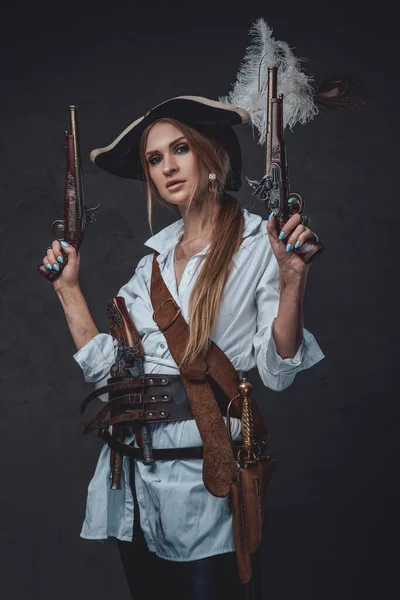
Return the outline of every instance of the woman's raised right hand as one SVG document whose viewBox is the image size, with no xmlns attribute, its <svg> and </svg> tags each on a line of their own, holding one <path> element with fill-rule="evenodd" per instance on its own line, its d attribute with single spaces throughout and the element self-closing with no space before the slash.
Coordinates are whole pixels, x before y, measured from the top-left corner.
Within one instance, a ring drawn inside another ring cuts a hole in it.
<svg viewBox="0 0 400 600">
<path fill-rule="evenodd" d="M 50 264 L 52 272 L 60 270 L 61 274 L 52 282 L 53 289 L 57 292 L 64 288 L 72 288 L 79 285 L 79 276 L 80 254 L 77 254 L 75 248 L 71 245 L 64 242 L 61 243 L 57 240 L 53 240 L 51 248 L 47 249 L 47 253 L 43 259 L 43 263 L 47 269 Z"/>
</svg>

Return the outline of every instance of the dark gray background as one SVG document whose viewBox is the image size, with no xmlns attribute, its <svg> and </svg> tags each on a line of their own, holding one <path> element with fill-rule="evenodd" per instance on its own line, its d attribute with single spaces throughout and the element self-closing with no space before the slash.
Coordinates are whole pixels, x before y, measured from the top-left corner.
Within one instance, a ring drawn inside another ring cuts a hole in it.
<svg viewBox="0 0 400 600">
<path fill-rule="evenodd" d="M 398 269 L 398 42 L 395 20 L 390 8 L 381 2 L 366 9 L 363 3 L 285 2 L 246 2 L 234 8 L 232 3 L 171 2 L 124 6 L 112 2 L 107 9 L 85 5 L 76 12 L 68 3 L 25 9 L 15 4 L 2 15 L 1 56 L 1 317 L 2 384 L 1 411 L 0 577 L 2 597 L 12 600 L 129 598 L 116 549 L 79 539 L 88 485 L 101 447 L 96 437 L 82 438 L 78 406 L 90 390 L 72 356 L 75 350 L 59 301 L 46 281 L 35 271 L 51 238 L 51 221 L 62 216 L 65 162 L 63 137 L 70 103 L 78 103 L 87 207 L 102 202 L 97 224 L 87 232 L 82 250 L 81 285 L 99 331 L 107 331 L 106 304 L 130 277 L 145 249 L 142 243 L 150 236 L 146 221 L 144 188 L 139 184 L 114 178 L 91 165 L 88 156 L 90 149 L 108 144 L 124 127 L 160 101 L 183 93 L 217 98 L 230 91 L 248 43 L 250 26 L 261 16 L 274 28 L 274 37 L 287 41 L 306 62 L 305 72 L 318 78 L 336 68 L 359 75 L 373 91 L 368 108 L 323 112 L 310 123 L 286 134 L 293 189 L 303 195 L 316 232 L 327 248 L 310 269 L 305 306 L 305 325 L 316 337 L 327 358 L 310 370 L 299 374 L 291 387 L 280 394 L 266 390 L 252 373 L 262 408 L 272 430 L 270 452 L 277 457 L 277 470 L 269 498 L 264 547 L 265 576 L 269 600 L 394 599 L 400 595 L 393 575 L 398 556 L 397 495 L 399 413 L 396 389 L 399 321 L 396 288 Z M 250 128 L 238 131 L 244 150 L 244 174 L 254 179 L 262 174 L 264 154 L 251 138 Z M 263 215 L 263 208 L 245 187 L 237 196 L 248 209 Z M 173 220 L 173 214 L 160 210 L 155 223 L 158 230 Z"/>
</svg>

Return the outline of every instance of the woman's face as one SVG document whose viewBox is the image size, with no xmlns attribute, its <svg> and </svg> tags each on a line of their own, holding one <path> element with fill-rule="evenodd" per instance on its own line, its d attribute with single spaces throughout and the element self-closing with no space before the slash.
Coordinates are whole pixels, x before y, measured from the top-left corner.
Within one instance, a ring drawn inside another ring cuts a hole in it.
<svg viewBox="0 0 400 600">
<path fill-rule="evenodd" d="M 170 123 L 161 122 L 154 125 L 148 133 L 145 156 L 150 176 L 160 195 L 165 201 L 183 208 L 187 203 L 196 184 L 198 171 L 196 156 L 190 147 L 187 139 L 179 129 Z"/>
</svg>

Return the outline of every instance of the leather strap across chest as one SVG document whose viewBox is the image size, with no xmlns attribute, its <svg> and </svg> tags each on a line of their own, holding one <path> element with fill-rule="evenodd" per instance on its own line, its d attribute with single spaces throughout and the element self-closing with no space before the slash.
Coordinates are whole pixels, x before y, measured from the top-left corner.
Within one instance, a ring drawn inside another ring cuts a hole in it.
<svg viewBox="0 0 400 600">
<path fill-rule="evenodd" d="M 150 295 L 154 311 L 153 318 L 160 330 L 164 335 L 171 353 L 180 370 L 182 380 L 204 446 L 203 473 L 203 481 L 209 492 L 218 497 L 224 497 L 229 493 L 231 484 L 235 477 L 237 468 L 227 430 L 211 387 L 216 383 L 229 400 L 238 395 L 239 376 L 228 358 L 218 346 L 212 342 L 206 360 L 198 359 L 185 368 L 180 367 L 189 336 L 189 327 L 181 313 L 180 307 L 176 303 L 162 278 L 157 259 L 158 255 L 156 252 L 153 259 Z M 256 433 L 258 439 L 267 439 L 269 432 L 255 403 L 253 402 Z"/>
</svg>

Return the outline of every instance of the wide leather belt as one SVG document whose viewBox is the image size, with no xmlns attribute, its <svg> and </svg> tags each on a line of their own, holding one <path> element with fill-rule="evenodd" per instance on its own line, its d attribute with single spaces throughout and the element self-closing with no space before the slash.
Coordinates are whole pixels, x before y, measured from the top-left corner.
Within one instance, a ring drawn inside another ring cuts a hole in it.
<svg viewBox="0 0 400 600">
<path fill-rule="evenodd" d="M 121 396 L 125 396 L 130 393 L 144 393 L 145 390 L 149 390 L 149 395 L 153 390 L 154 386 L 163 390 L 174 378 L 180 378 L 180 376 L 162 375 L 145 375 L 139 378 L 115 377 L 107 379 L 107 385 L 97 389 L 90 393 L 81 404 L 81 414 L 83 413 L 91 402 L 98 397 L 106 393 L 110 394 L 110 398 L 115 399 Z"/>
<path fill-rule="evenodd" d="M 146 375 L 137 379 L 129 379 L 125 377 L 119 377 L 109 378 L 106 385 L 92 392 L 82 403 L 81 412 L 83 412 L 91 401 L 104 393 L 108 393 L 110 400 L 90 422 L 82 423 L 86 435 L 97 428 L 99 437 L 110 446 L 113 451 L 121 455 L 128 455 L 131 459 L 142 460 L 148 465 L 156 461 L 167 461 L 187 459 L 203 459 L 203 447 L 194 447 L 159 449 L 151 449 L 151 434 L 147 427 L 149 423 L 181 421 L 194 418 L 185 389 L 180 375 L 159 375 Z M 222 414 L 225 414 L 229 400 L 216 384 L 210 379 L 210 384 Z M 124 443 L 125 436 L 134 433 L 139 448 Z M 110 432 L 110 425 L 119 427 L 118 433 L 114 426 Z"/>
<path fill-rule="evenodd" d="M 126 385 L 126 379 L 114 378 L 107 379 L 108 385 L 96 390 L 97 394 L 92 396 L 89 401 L 102 394 L 105 388 L 109 388 L 110 400 L 98 414 L 88 423 L 82 423 L 85 425 L 84 434 L 89 433 L 95 429 L 105 429 L 112 425 L 139 421 L 148 423 L 167 422 L 193 419 L 192 411 L 180 376 L 164 375 L 151 376 L 147 375 L 141 379 L 141 387 L 137 386 L 139 380 L 130 380 L 130 386 Z M 88 406 L 88 397 L 83 404 L 83 411 Z"/>
</svg>

